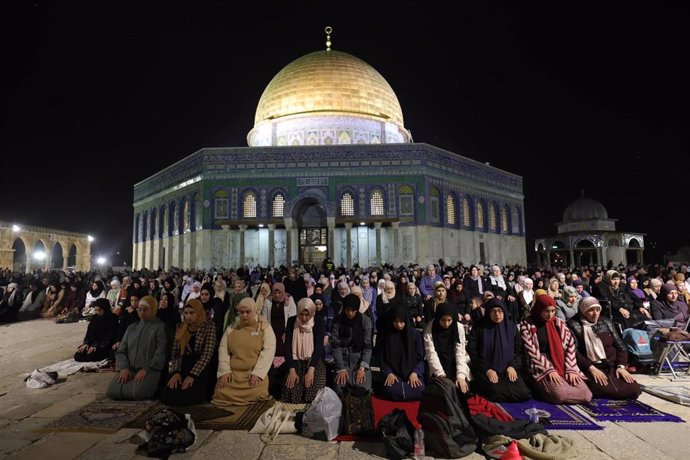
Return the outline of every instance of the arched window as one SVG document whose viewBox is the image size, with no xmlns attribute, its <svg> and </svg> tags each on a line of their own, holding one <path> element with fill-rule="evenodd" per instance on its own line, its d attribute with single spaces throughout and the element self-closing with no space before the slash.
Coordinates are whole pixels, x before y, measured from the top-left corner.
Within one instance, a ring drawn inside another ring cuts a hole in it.
<svg viewBox="0 0 690 460">
<path fill-rule="evenodd" d="M 505 234 L 509 233 L 509 229 L 508 214 L 509 216 L 508 206 L 506 205 L 501 208 L 501 232 Z"/>
<path fill-rule="evenodd" d="M 203 229 L 203 224 L 202 220 L 203 216 L 203 210 L 201 197 L 200 193 L 195 193 L 194 198 L 193 215 L 194 217 L 192 225 L 195 231 Z"/>
<path fill-rule="evenodd" d="M 272 217 L 284 217 L 284 207 L 285 201 L 284 197 L 282 193 L 278 193 L 273 197 L 272 210 Z"/>
<path fill-rule="evenodd" d="M 463 226 L 469 228 L 473 227 L 472 226 L 472 216 L 470 203 L 470 199 L 466 196 L 463 200 Z"/>
<path fill-rule="evenodd" d="M 384 216 L 384 205 L 382 192 L 379 190 L 375 190 L 371 193 L 370 200 L 370 208 L 372 216 Z"/>
<path fill-rule="evenodd" d="M 173 211 L 172 230 L 172 234 L 175 235 L 179 234 L 180 226 L 180 206 L 175 203 L 173 203 L 173 207 L 174 213 Z"/>
<path fill-rule="evenodd" d="M 214 195 L 214 219 L 229 219 L 229 195 L 228 191 L 224 190 L 217 190 Z"/>
<path fill-rule="evenodd" d="M 160 223 L 160 232 L 159 232 L 161 237 L 165 237 L 169 236 L 169 221 L 168 217 L 167 208 L 164 206 L 161 207 L 160 216 L 161 214 Z"/>
<path fill-rule="evenodd" d="M 399 212 L 400 216 L 414 216 L 414 191 L 412 187 L 407 185 L 399 186 L 398 192 L 399 198 Z"/>
<path fill-rule="evenodd" d="M 243 202 L 243 218 L 256 218 L 257 214 L 256 205 L 256 197 L 254 193 L 250 191 L 245 194 Z"/>
<path fill-rule="evenodd" d="M 191 231 L 191 208 L 189 199 L 185 198 L 183 202 L 182 210 L 183 222 L 183 232 L 186 233 Z"/>
<path fill-rule="evenodd" d="M 484 215 L 483 204 L 481 201 L 477 201 L 476 204 L 476 224 L 478 229 L 483 230 L 485 229 Z"/>
<path fill-rule="evenodd" d="M 455 210 L 455 201 L 453 195 L 449 194 L 446 199 L 446 223 L 450 225 L 455 225 L 456 221 Z"/>
<path fill-rule="evenodd" d="M 430 199 L 431 221 L 434 223 L 440 223 L 440 193 L 439 189 L 435 187 L 430 187 Z"/>
<path fill-rule="evenodd" d="M 496 231 L 497 227 L 496 216 L 496 211 L 495 204 L 490 202 L 489 207 L 489 230 L 494 231 Z"/>
<path fill-rule="evenodd" d="M 346 192 L 342 195 L 341 202 L 341 216 L 354 216 L 355 212 L 354 211 L 354 202 L 352 194 L 350 192 Z"/>
</svg>

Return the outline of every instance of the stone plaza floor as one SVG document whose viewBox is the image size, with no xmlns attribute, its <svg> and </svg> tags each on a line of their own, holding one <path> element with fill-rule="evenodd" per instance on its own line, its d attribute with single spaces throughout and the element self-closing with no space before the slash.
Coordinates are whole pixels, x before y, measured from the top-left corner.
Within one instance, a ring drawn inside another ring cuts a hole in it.
<svg viewBox="0 0 690 460">
<path fill-rule="evenodd" d="M 121 429 L 114 434 L 68 433 L 38 433 L 36 429 L 94 400 L 103 398 L 107 385 L 115 373 L 79 373 L 69 376 L 65 381 L 46 389 L 27 389 L 23 380 L 26 374 L 37 368 L 70 358 L 86 332 L 87 322 L 57 325 L 48 319 L 0 326 L 0 458 L 53 460 L 70 459 L 89 459 L 100 460 L 145 458 L 135 454 L 136 446 L 128 441 L 139 429 Z M 187 453 L 173 455 L 173 459 L 214 459 L 221 458 L 246 459 L 356 459 L 386 456 L 383 444 L 356 442 L 321 442 L 295 435 L 280 434 L 274 442 L 264 443 L 259 436 L 240 431 L 220 431 L 198 430 L 198 440 Z M 688 458 L 690 450 L 690 423 L 649 423 L 598 422 L 606 428 L 601 431 L 579 431 L 559 430 L 554 433 L 573 438 L 579 451 L 578 458 L 590 460 L 627 459 L 642 459 L 659 460 Z M 643 393 L 639 400 L 690 422 L 690 408 Z M 690 385 L 686 383 L 672 382 L 669 378 L 637 375 L 639 383 L 654 385 Z M 484 457 L 476 453 L 464 458 L 479 459 Z"/>
</svg>

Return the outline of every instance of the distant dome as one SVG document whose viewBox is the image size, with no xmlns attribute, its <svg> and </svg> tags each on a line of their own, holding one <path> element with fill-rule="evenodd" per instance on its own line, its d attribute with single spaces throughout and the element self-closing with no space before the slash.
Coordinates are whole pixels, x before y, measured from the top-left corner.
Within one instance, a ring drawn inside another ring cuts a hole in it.
<svg viewBox="0 0 690 460">
<path fill-rule="evenodd" d="M 595 220 L 608 219 L 608 214 L 606 209 L 600 201 L 587 197 L 580 197 L 565 208 L 563 215 L 563 222 L 568 222 L 588 220 Z"/>
</svg>

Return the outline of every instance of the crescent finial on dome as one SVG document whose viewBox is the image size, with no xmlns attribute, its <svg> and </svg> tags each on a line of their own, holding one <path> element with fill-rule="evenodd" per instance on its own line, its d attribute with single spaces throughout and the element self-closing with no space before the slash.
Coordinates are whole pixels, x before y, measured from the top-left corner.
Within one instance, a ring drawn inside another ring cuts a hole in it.
<svg viewBox="0 0 690 460">
<path fill-rule="evenodd" d="M 327 36 L 326 39 L 326 51 L 331 51 L 331 46 L 332 44 L 330 36 L 332 32 L 332 28 L 331 26 L 327 26 L 324 30 Z"/>
</svg>

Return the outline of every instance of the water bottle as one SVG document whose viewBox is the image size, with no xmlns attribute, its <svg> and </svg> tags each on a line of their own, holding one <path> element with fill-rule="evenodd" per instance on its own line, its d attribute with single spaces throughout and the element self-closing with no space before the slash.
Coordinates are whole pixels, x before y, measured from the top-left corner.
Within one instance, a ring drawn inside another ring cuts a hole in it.
<svg viewBox="0 0 690 460">
<path fill-rule="evenodd" d="M 421 460 L 425 458 L 424 434 L 421 428 L 416 428 L 414 436 L 414 460 Z"/>
<path fill-rule="evenodd" d="M 533 405 L 530 409 L 526 410 L 526 413 L 529 417 L 529 421 L 532 423 L 539 423 L 539 410 Z"/>
</svg>

